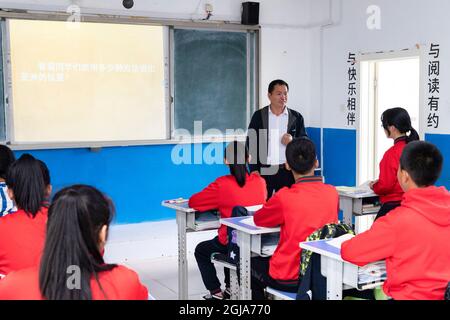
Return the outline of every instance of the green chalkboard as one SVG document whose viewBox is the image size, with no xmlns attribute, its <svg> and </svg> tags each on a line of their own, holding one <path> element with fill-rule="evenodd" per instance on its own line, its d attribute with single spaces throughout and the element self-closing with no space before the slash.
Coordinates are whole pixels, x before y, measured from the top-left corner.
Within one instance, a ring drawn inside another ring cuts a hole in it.
<svg viewBox="0 0 450 320">
<path fill-rule="evenodd" d="M 247 79 L 248 68 L 247 59 L 247 32 L 208 31 L 200 30 L 174 29 L 174 129 L 186 129 L 194 135 L 194 121 L 202 121 L 203 132 L 212 128 L 217 129 L 224 133 L 229 129 L 246 129 L 248 122 L 247 90 L 248 86 Z"/>
</svg>

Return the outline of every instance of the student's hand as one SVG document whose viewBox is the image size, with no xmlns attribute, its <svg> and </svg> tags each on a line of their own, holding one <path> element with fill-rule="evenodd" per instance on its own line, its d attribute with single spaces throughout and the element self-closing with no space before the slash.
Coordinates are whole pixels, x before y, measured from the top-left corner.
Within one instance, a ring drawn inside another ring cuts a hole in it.
<svg viewBox="0 0 450 320">
<path fill-rule="evenodd" d="M 284 145 L 286 145 L 292 141 L 293 139 L 293 138 L 290 134 L 286 133 L 282 136 L 281 141 L 281 143 Z"/>
<path fill-rule="evenodd" d="M 374 190 L 373 189 L 373 185 L 379 181 L 377 180 L 373 180 L 375 181 L 371 181 L 369 184 L 370 189 Z"/>
</svg>

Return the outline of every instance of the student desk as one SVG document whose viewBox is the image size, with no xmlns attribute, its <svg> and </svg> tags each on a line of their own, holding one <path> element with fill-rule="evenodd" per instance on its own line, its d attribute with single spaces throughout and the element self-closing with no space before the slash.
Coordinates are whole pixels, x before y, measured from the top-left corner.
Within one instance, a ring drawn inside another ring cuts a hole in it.
<svg viewBox="0 0 450 320">
<path fill-rule="evenodd" d="M 321 274 L 326 277 L 327 295 L 327 300 L 342 300 L 342 289 L 355 288 L 359 290 L 364 290 L 374 288 L 383 284 L 386 276 L 385 271 L 385 267 L 383 262 L 371 263 L 364 267 L 359 267 L 351 263 L 345 261 L 341 259 L 340 249 L 328 244 L 331 239 L 319 240 L 299 243 L 302 249 L 309 250 L 321 256 Z M 384 267 L 384 271 L 377 266 L 381 263 Z M 374 275 L 369 271 L 373 269 Z"/>
<path fill-rule="evenodd" d="M 371 191 L 356 190 L 352 191 L 345 191 L 341 190 L 337 187 L 339 198 L 339 206 L 343 213 L 343 222 L 352 226 L 352 217 L 355 216 L 355 233 L 358 234 L 369 229 L 373 222 L 380 208 L 378 203 L 379 199 L 377 195 Z"/>
<path fill-rule="evenodd" d="M 220 219 L 220 223 L 236 230 L 237 232 L 237 239 L 240 250 L 240 275 L 239 300 L 251 300 L 251 254 L 254 253 L 258 255 L 267 256 L 272 255 L 276 245 L 271 240 L 267 247 L 264 244 L 264 235 L 272 233 L 280 233 L 280 227 L 272 228 L 265 228 L 247 224 L 241 221 L 248 218 L 253 219 L 253 216 L 244 216 L 242 217 L 236 217 Z"/>
<path fill-rule="evenodd" d="M 188 206 L 188 200 L 184 199 L 185 200 L 167 200 L 162 202 L 162 206 L 176 210 L 176 218 L 178 233 L 178 296 L 180 300 L 188 300 L 188 268 L 186 254 L 187 254 L 186 243 L 186 236 L 187 232 L 192 232 L 216 229 L 220 228 L 219 215 L 215 215 L 209 212 L 200 213 L 196 211 Z"/>
</svg>

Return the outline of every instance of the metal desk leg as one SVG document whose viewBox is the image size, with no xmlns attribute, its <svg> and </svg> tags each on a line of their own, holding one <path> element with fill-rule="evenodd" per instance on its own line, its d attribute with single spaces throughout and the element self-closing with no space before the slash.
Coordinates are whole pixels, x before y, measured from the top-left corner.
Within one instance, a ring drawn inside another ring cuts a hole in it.
<svg viewBox="0 0 450 320">
<path fill-rule="evenodd" d="M 342 300 L 343 280 L 343 262 L 338 260 L 329 258 L 322 256 L 322 259 L 326 259 L 327 277 L 326 282 L 327 280 L 327 300 Z"/>
<path fill-rule="evenodd" d="M 176 219 L 178 230 L 178 296 L 179 300 L 188 300 L 188 268 L 186 254 L 187 250 L 186 245 L 186 213 L 180 211 L 176 211 Z"/>
<path fill-rule="evenodd" d="M 341 197 L 340 200 L 340 208 L 343 212 L 343 222 L 350 225 L 351 227 L 352 223 L 352 219 L 353 213 L 352 214 L 353 208 L 353 199 L 351 198 L 345 197 Z"/>
<path fill-rule="evenodd" d="M 250 244 L 251 239 L 251 235 L 240 231 L 238 231 L 238 243 L 240 251 L 240 277 L 239 300 L 251 300 L 251 242 Z"/>
</svg>

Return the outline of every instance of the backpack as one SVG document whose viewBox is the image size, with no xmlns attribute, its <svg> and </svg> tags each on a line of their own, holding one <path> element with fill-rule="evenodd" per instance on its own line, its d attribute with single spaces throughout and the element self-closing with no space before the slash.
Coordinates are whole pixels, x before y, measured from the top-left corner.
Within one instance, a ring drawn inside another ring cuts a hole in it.
<svg viewBox="0 0 450 320">
<path fill-rule="evenodd" d="M 301 255 L 299 277 L 299 286 L 296 298 L 298 300 L 326 300 L 326 278 L 322 276 L 320 268 L 321 264 L 319 255 L 308 250 L 303 249 Z M 310 241 L 334 238 L 347 234 L 355 234 L 351 226 L 343 223 L 330 223 L 317 230 L 307 237 L 305 241 Z M 309 290 L 311 293 L 311 297 L 308 293 Z"/>
<path fill-rule="evenodd" d="M 228 252 L 227 257 L 228 257 L 228 261 L 238 266 L 239 266 L 240 252 L 240 250 L 237 241 L 237 232 L 234 228 L 227 227 L 228 248 Z M 248 212 L 246 208 L 241 206 L 237 206 L 232 209 L 232 212 L 231 217 L 235 217 L 248 216 Z"/>
</svg>

